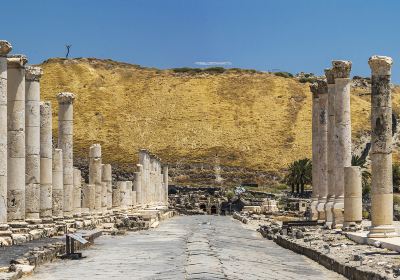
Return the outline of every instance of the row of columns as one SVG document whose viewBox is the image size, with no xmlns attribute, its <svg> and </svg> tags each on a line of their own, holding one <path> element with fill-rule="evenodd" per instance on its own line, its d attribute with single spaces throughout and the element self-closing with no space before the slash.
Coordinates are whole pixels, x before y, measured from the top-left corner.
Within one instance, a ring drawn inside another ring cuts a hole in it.
<svg viewBox="0 0 400 280">
<path fill-rule="evenodd" d="M 146 161 L 139 164 L 134 181 L 118 182 L 114 190 L 112 184 L 112 165 L 102 163 L 100 144 L 93 144 L 89 150 L 89 183 L 82 183 L 82 172 L 73 166 L 73 106 L 75 94 L 67 92 L 58 93 L 57 98 L 59 107 L 58 116 L 58 141 L 56 147 L 52 145 L 52 110 L 51 103 L 47 101 L 40 102 L 40 79 L 42 75 L 42 68 L 26 65 L 28 59 L 22 55 L 8 55 L 12 48 L 10 43 L 0 40 L 0 225 L 10 225 L 11 227 L 22 228 L 28 224 L 47 223 L 63 219 L 70 219 L 87 214 L 104 214 L 112 211 L 114 206 L 125 211 L 134 207 L 167 206 L 168 170 L 166 166 L 163 173 L 160 159 L 146 152 Z"/>
<path fill-rule="evenodd" d="M 328 227 L 345 228 L 359 224 L 362 219 L 362 176 L 360 167 L 351 165 L 351 134 L 350 81 L 351 61 L 332 61 L 332 68 L 325 70 L 326 79 L 319 80 L 310 86 L 312 93 L 312 179 L 313 191 L 311 207 L 312 219 L 325 222 Z M 371 212 L 372 224 L 369 236 L 374 237 L 388 237 L 396 235 L 393 225 L 393 197 L 392 174 L 392 114 L 390 82 L 392 59 L 384 56 L 373 56 L 368 60 L 372 72 L 371 113 L 371 152 L 372 208 Z"/>
</svg>

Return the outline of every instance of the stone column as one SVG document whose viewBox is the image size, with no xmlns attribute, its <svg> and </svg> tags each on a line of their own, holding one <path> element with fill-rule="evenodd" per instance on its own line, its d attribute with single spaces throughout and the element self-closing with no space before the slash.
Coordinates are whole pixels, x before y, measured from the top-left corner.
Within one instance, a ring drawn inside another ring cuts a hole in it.
<svg viewBox="0 0 400 280">
<path fill-rule="evenodd" d="M 138 164 L 137 163 L 138 170 L 139 171 L 135 172 L 134 189 L 136 192 L 137 201 L 137 205 L 138 207 L 142 207 L 143 203 L 143 198 L 142 185 L 142 175 L 143 169 L 142 165 Z"/>
<path fill-rule="evenodd" d="M 137 196 L 136 191 L 132 191 L 131 197 L 132 199 L 132 208 L 136 208 L 137 204 Z"/>
<path fill-rule="evenodd" d="M 82 199 L 81 197 L 82 185 L 82 181 L 81 172 L 79 169 L 75 168 L 73 170 L 73 182 L 74 190 L 73 195 L 74 193 L 73 200 L 73 204 L 74 202 L 73 209 L 73 213 L 75 217 L 80 217 L 81 215 L 81 203 Z"/>
<path fill-rule="evenodd" d="M 332 69 L 325 69 L 325 75 L 327 80 L 328 94 L 328 129 L 327 134 L 328 148 L 327 168 L 328 172 L 327 185 L 327 202 L 325 205 L 325 216 L 326 225 L 330 228 L 333 222 L 333 206 L 335 198 L 335 152 L 336 146 L 335 123 L 335 80 L 333 74 Z"/>
<path fill-rule="evenodd" d="M 350 87 L 351 79 L 350 81 L 351 61 L 333 61 L 332 64 L 333 65 L 332 72 L 335 79 L 335 128 L 336 138 L 335 169 L 335 199 L 333 207 L 333 222 L 332 227 L 339 228 L 343 227 L 344 215 L 344 167 L 348 167 L 351 166 L 351 123 L 350 100 Z"/>
<path fill-rule="evenodd" d="M 102 193 L 103 197 L 102 204 L 103 212 L 106 210 L 110 210 L 112 207 L 112 169 L 110 164 L 102 164 L 102 173 L 101 171 L 102 176 L 102 180 L 103 186 Z"/>
<path fill-rule="evenodd" d="M 7 97 L 7 137 L 8 141 L 7 178 L 8 192 L 7 190 L 8 208 L 8 221 L 12 224 L 24 222 L 25 218 L 25 68 L 24 66 L 27 62 L 26 57 L 21 55 L 15 55 L 8 58 Z"/>
<path fill-rule="evenodd" d="M 102 168 L 101 149 L 101 145 L 99 144 L 94 144 L 90 147 L 89 156 L 89 184 L 91 184 L 95 185 L 95 194 L 96 192 L 95 201 L 95 210 L 98 214 L 102 212 L 102 172 L 101 174 Z"/>
<path fill-rule="evenodd" d="M 345 196 L 344 194 L 344 223 L 343 225 L 344 229 L 355 226 L 361 223 L 362 219 L 362 182 L 361 167 L 357 166 L 344 167 Z"/>
<path fill-rule="evenodd" d="M 164 197 L 163 199 L 164 205 L 168 206 L 168 183 L 169 179 L 168 170 L 168 165 L 164 165 L 163 168 L 163 175 L 164 193 Z"/>
<path fill-rule="evenodd" d="M 86 184 L 86 182 L 83 186 L 82 191 L 82 196 L 83 194 L 82 201 L 82 207 L 81 212 L 82 210 L 82 215 L 88 215 L 95 212 L 95 198 L 96 194 L 95 185 L 91 184 Z"/>
<path fill-rule="evenodd" d="M 140 165 L 142 168 L 141 172 L 142 176 L 141 175 L 142 183 L 141 181 L 142 197 L 142 207 L 145 208 L 151 203 L 149 203 L 150 197 L 150 192 L 149 183 L 150 179 L 149 160 L 149 156 L 147 150 L 143 149 L 142 148 L 139 152 L 139 161 Z"/>
<path fill-rule="evenodd" d="M 64 216 L 67 218 L 73 218 L 73 104 L 75 97 L 73 93 L 66 92 L 62 92 L 57 95 L 59 105 L 58 122 L 58 148 L 63 150 L 63 169 L 64 191 Z"/>
<path fill-rule="evenodd" d="M 40 214 L 40 79 L 43 72 L 41 68 L 32 66 L 26 66 L 25 71 L 25 80 L 26 84 L 25 99 L 25 135 L 26 169 L 26 184 L 25 188 L 26 208 L 26 221 L 30 223 L 41 223 Z"/>
<path fill-rule="evenodd" d="M 372 56 L 369 60 L 369 64 L 372 72 L 371 103 L 371 172 L 371 218 L 372 226 L 368 235 L 370 237 L 391 237 L 397 235 L 393 223 L 393 192 L 392 169 L 392 112 L 391 89 L 390 83 L 392 60 L 390 57 L 380 56 Z"/>
<path fill-rule="evenodd" d="M 318 98 L 319 98 L 316 88 L 312 88 L 315 86 L 311 84 L 310 89 L 312 93 L 312 188 L 311 211 L 311 220 L 318 220 L 318 213 L 317 208 L 319 195 L 318 192 L 318 165 L 319 137 L 318 138 L 319 115 L 319 102 Z"/>
<path fill-rule="evenodd" d="M 132 208 L 132 199 L 133 183 L 132 181 L 126 181 L 125 199 L 125 201 L 126 206 L 128 209 Z"/>
<path fill-rule="evenodd" d="M 52 111 L 50 102 L 41 102 L 40 105 L 40 216 L 43 222 L 51 222 L 52 216 L 52 180 L 53 182 L 52 173 L 52 155 L 53 151 L 52 144 Z"/>
<path fill-rule="evenodd" d="M 0 225 L 7 223 L 7 129 L 8 131 L 7 124 L 7 54 L 11 51 L 12 47 L 10 43 L 4 40 L 0 40 Z"/>
<path fill-rule="evenodd" d="M 63 168 L 63 151 L 60 149 L 53 149 L 52 164 L 52 180 L 53 178 L 52 187 L 52 213 L 54 219 L 62 219 L 64 215 L 63 212 L 64 199 Z"/>
<path fill-rule="evenodd" d="M 112 206 L 114 210 L 119 210 L 121 206 L 121 181 L 118 181 L 116 186 L 117 187 L 113 188 L 112 199 Z"/>
</svg>

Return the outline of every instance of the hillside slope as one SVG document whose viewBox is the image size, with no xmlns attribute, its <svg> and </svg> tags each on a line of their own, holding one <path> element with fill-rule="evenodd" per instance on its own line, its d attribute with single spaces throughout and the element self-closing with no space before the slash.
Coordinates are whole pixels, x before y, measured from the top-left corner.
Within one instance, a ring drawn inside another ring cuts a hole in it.
<svg viewBox="0 0 400 280">
<path fill-rule="evenodd" d="M 175 73 L 171 70 L 163 70 L 151 69 L 109 60 L 87 59 L 50 59 L 41 65 L 44 71 L 41 86 L 43 100 L 51 100 L 53 105 L 53 119 L 54 135 L 57 135 L 57 104 L 55 94 L 64 90 L 76 93 L 74 129 L 74 152 L 76 157 L 86 158 L 91 143 L 101 143 L 105 162 L 133 165 L 137 160 L 137 149 L 146 147 L 166 161 L 172 164 L 200 163 L 225 166 L 239 166 L 267 172 L 281 170 L 294 160 L 311 156 L 311 95 L 308 84 L 303 84 L 292 78 L 284 78 L 265 73 L 251 73 L 239 71 L 230 71 L 220 74 L 195 74 Z M 351 97 L 353 133 L 356 136 L 369 129 L 369 96 L 365 96 L 362 89 L 356 89 Z M 395 109 L 400 103 L 398 96 L 396 96 Z"/>
</svg>

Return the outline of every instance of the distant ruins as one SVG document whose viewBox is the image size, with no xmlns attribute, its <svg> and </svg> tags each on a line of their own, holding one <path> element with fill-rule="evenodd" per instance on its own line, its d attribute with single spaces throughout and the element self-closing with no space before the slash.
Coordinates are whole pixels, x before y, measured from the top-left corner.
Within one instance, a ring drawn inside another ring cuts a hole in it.
<svg viewBox="0 0 400 280">
<path fill-rule="evenodd" d="M 332 61 L 332 68 L 325 70 L 326 79 L 321 79 L 310 86 L 313 95 L 312 100 L 312 159 L 313 191 L 311 207 L 311 218 L 325 223 L 327 227 L 348 229 L 358 227 L 362 220 L 362 195 L 361 172 L 360 167 L 351 166 L 351 123 L 350 100 L 350 74 L 352 63 L 348 61 Z M 393 224 L 392 152 L 392 109 L 390 80 L 391 74 L 392 58 L 383 56 L 373 56 L 368 60 L 372 74 L 371 113 L 371 123 L 372 133 L 371 137 L 372 199 L 372 224 L 368 237 L 391 237 L 397 235 Z"/>
<path fill-rule="evenodd" d="M 49 101 L 40 102 L 40 79 L 42 75 L 41 67 L 27 66 L 27 58 L 22 55 L 8 55 L 13 46 L 6 41 L 0 41 L 0 245 L 9 245 L 32 239 L 50 235 L 60 228 L 76 228 L 84 224 L 85 220 L 102 219 L 114 215 L 134 213 L 142 209 L 168 209 L 168 167 L 156 156 L 143 149 L 139 151 L 139 161 L 134 181 L 120 181 L 112 186 L 112 168 L 110 164 L 102 163 L 101 144 L 93 144 L 89 149 L 89 182 L 82 182 L 81 171 L 74 167 L 73 152 L 73 106 L 75 98 L 74 93 L 62 92 L 57 95 L 59 105 L 58 120 L 58 145 L 53 148 L 52 135 L 52 108 Z"/>
</svg>

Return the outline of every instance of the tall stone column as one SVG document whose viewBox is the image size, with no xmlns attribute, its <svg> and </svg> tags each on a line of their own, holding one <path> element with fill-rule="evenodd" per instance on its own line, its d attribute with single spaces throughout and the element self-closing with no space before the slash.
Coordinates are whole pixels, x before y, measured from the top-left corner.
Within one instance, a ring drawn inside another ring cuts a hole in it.
<svg viewBox="0 0 400 280">
<path fill-rule="evenodd" d="M 73 93 L 66 92 L 62 92 L 57 95 L 59 105 L 58 122 L 58 148 L 63 150 L 63 169 L 64 191 L 64 216 L 67 218 L 73 218 L 73 104 L 75 97 Z"/>
<path fill-rule="evenodd" d="M 8 141 L 7 178 L 8 192 L 7 190 L 8 208 L 8 221 L 12 225 L 24 222 L 25 218 L 25 66 L 27 60 L 25 56 L 19 55 L 15 55 L 8 58 L 7 97 L 7 137 Z"/>
<path fill-rule="evenodd" d="M 63 172 L 63 151 L 60 149 L 53 149 L 52 172 L 52 180 L 53 178 L 52 187 L 52 213 L 54 219 L 62 219 L 64 216 L 63 205 L 64 207 L 64 195 Z"/>
<path fill-rule="evenodd" d="M 333 222 L 332 227 L 339 228 L 343 227 L 344 215 L 344 167 L 348 167 L 351 166 L 351 123 L 350 100 L 350 87 L 351 79 L 350 81 L 351 61 L 333 61 L 332 64 L 333 65 L 332 72 L 335 79 L 335 128 L 336 138 L 335 169 L 335 199 L 333 207 Z"/>
<path fill-rule="evenodd" d="M 26 217 L 26 221 L 30 223 L 41 223 L 40 214 L 40 79 L 43 72 L 41 68 L 32 66 L 25 66 L 25 80 L 26 84 L 25 99 L 25 135 L 26 169 L 26 185 L 25 189 Z"/>
<path fill-rule="evenodd" d="M 318 181 L 319 177 L 318 172 L 318 163 L 319 141 L 318 133 L 319 121 L 319 95 L 313 84 L 312 86 L 311 84 L 310 89 L 312 93 L 312 187 L 311 210 L 311 220 L 318 220 L 318 213 L 317 208 L 319 195 L 318 192 L 319 185 Z"/>
<path fill-rule="evenodd" d="M 327 134 L 328 148 L 327 168 L 328 172 L 327 185 L 327 202 L 325 205 L 325 210 L 326 218 L 325 216 L 326 225 L 330 228 L 333 222 L 333 206 L 335 198 L 335 152 L 336 146 L 335 123 L 335 85 L 334 83 L 335 81 L 332 69 L 325 69 L 325 75 L 327 80 L 328 94 L 328 129 Z"/>
<path fill-rule="evenodd" d="M 102 168 L 101 149 L 101 145 L 99 144 L 94 144 L 90 146 L 89 157 L 89 184 L 94 185 L 95 185 L 95 210 L 98 214 L 102 212 L 102 172 L 101 174 Z"/>
<path fill-rule="evenodd" d="M 344 199 L 344 223 L 343 225 L 344 229 L 358 225 L 362 222 L 362 182 L 361 167 L 357 166 L 344 167 L 345 194 Z"/>
<path fill-rule="evenodd" d="M 75 217 L 80 217 L 81 215 L 81 203 L 82 197 L 81 199 L 82 185 L 82 181 L 81 172 L 79 169 L 75 168 L 73 170 L 73 182 L 74 190 L 73 195 L 74 193 L 73 200 L 73 204 L 74 202 L 73 209 L 73 213 Z"/>
<path fill-rule="evenodd" d="M 40 105 L 40 216 L 43 222 L 51 222 L 52 218 L 52 184 L 53 180 L 52 175 L 52 156 L 53 152 L 52 143 L 52 111 L 50 102 L 41 102 Z"/>
<path fill-rule="evenodd" d="M 8 131 L 7 122 L 7 55 L 12 49 L 12 45 L 8 42 L 0 39 L 0 225 L 7 223 L 7 129 Z"/>
<path fill-rule="evenodd" d="M 382 56 L 372 56 L 369 60 L 372 75 L 371 79 L 372 83 L 371 92 L 371 163 L 371 202 L 372 206 L 371 211 L 371 218 L 372 226 L 368 235 L 370 237 L 391 237 L 397 235 L 393 223 L 393 192 L 392 169 L 392 112 L 391 89 L 390 85 L 392 60 L 390 57 Z"/>
<path fill-rule="evenodd" d="M 169 205 L 168 196 L 168 186 L 169 180 L 168 169 L 168 165 L 164 165 L 163 168 L 163 175 L 164 193 L 164 197 L 163 199 L 164 205 L 168 206 Z"/>
<path fill-rule="evenodd" d="M 95 185 L 91 184 L 83 184 L 82 191 L 82 207 L 81 212 L 82 210 L 82 215 L 88 215 L 95 212 L 95 202 L 96 192 Z"/>
<path fill-rule="evenodd" d="M 135 172 L 134 189 L 136 192 L 137 201 L 137 205 L 138 207 L 142 207 L 143 203 L 143 199 L 142 182 L 142 175 L 143 169 L 142 165 L 138 164 L 137 163 L 138 170 L 139 171 Z"/>
<path fill-rule="evenodd" d="M 142 180 L 141 184 L 142 192 L 142 207 L 145 208 L 150 204 L 150 176 L 149 155 L 147 151 L 148 150 L 142 149 L 139 152 L 139 162 L 142 167 Z"/>
<path fill-rule="evenodd" d="M 102 173 L 101 171 L 102 177 L 103 188 L 102 190 L 103 194 L 103 199 L 102 203 L 103 211 L 106 210 L 110 210 L 112 207 L 112 169 L 110 164 L 102 164 Z M 105 201 L 105 205 L 104 207 L 104 203 Z"/>
</svg>

